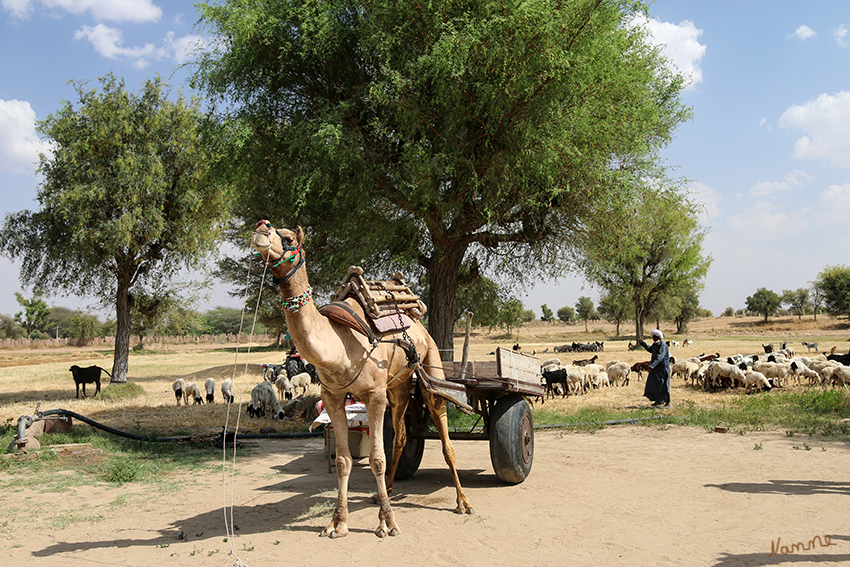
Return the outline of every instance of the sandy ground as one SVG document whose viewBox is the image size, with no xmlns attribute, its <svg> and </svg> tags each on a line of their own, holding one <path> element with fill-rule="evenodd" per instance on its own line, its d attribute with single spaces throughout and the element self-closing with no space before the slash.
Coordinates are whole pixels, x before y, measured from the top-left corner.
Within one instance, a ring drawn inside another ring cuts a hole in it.
<svg viewBox="0 0 850 567">
<path fill-rule="evenodd" d="M 741 435 L 678 427 L 624 426 L 611 427 L 592 434 L 554 431 L 536 432 L 533 472 L 523 484 L 506 486 L 493 474 L 486 441 L 456 441 L 461 478 L 476 512 L 468 516 L 454 515 L 454 491 L 437 442 L 428 441 L 422 465 L 413 479 L 396 483 L 394 507 L 402 534 L 380 540 L 372 532 L 377 525 L 377 509 L 368 499 L 376 486 L 365 458 L 357 461 L 352 477 L 350 535 L 336 541 L 317 536 L 330 517 L 337 476 L 328 473 L 321 438 L 297 440 L 263 440 L 237 454 L 235 476 L 221 472 L 194 476 L 188 490 L 162 494 L 151 486 L 136 483 L 117 488 L 106 484 L 72 488 L 60 496 L 20 488 L 0 495 L 0 506 L 6 510 L 44 504 L 55 507 L 55 515 L 89 514 L 93 519 L 71 522 L 65 527 L 40 526 L 7 534 L 0 549 L 1 565 L 54 566 L 264 565 L 347 566 L 445 565 L 708 566 L 850 564 L 850 482 L 848 476 L 849 444 L 772 432 Z M 235 538 L 226 539 L 224 502 L 238 530 Z"/>
</svg>

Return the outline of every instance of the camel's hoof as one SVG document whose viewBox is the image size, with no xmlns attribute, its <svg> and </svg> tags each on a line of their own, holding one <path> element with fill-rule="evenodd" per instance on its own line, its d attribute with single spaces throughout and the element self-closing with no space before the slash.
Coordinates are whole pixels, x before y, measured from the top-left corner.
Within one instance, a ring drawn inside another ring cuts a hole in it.
<svg viewBox="0 0 850 567">
<path fill-rule="evenodd" d="M 375 533 L 377 537 L 382 538 L 386 537 L 387 533 L 385 529 L 381 528 L 379 528 Z"/>
<path fill-rule="evenodd" d="M 474 509 L 470 506 L 466 506 L 460 505 L 453 511 L 457 514 L 474 514 Z"/>
<path fill-rule="evenodd" d="M 335 539 L 345 537 L 346 533 L 341 533 L 337 530 L 332 530 L 329 535 L 330 539 Z"/>
<path fill-rule="evenodd" d="M 393 528 L 389 531 L 389 535 L 392 537 L 394 537 L 400 534 L 400 531 L 398 530 L 399 529 Z"/>
</svg>

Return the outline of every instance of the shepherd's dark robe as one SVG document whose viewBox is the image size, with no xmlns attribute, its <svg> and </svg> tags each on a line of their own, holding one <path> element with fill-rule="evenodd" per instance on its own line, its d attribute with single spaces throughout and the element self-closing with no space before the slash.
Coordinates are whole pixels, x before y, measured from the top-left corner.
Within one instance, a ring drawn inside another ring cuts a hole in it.
<svg viewBox="0 0 850 567">
<path fill-rule="evenodd" d="M 670 378 L 671 374 L 669 350 L 667 344 L 662 340 L 654 341 L 652 345 L 648 345 L 645 341 L 641 340 L 641 346 L 646 350 L 651 353 L 651 361 L 645 387 L 644 396 L 653 402 L 662 403 L 669 403 L 670 399 Z"/>
</svg>

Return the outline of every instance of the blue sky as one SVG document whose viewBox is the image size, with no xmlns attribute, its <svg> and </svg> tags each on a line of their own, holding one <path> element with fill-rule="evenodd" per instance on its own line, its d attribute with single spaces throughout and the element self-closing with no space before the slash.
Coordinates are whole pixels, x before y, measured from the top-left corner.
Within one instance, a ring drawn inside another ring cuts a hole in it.
<svg viewBox="0 0 850 567">
<path fill-rule="evenodd" d="M 727 305 L 739 309 L 759 286 L 779 292 L 807 286 L 825 266 L 850 263 L 850 36 L 850 1 L 731 1 L 659 0 L 650 6 L 649 28 L 670 59 L 692 81 L 682 100 L 693 108 L 694 120 L 682 126 L 664 156 L 676 175 L 688 178 L 695 198 L 705 205 L 704 223 L 710 230 L 704 250 L 714 258 L 700 303 L 718 315 Z M 144 80 L 159 72 L 175 89 L 187 80 L 188 71 L 177 67 L 188 59 L 188 47 L 197 41 L 197 13 L 189 0 L 0 0 L 0 214 L 35 207 L 38 140 L 32 124 L 59 108 L 62 100 L 76 101 L 69 79 L 95 80 L 111 71 L 125 79 L 129 89 L 137 91 Z M 576 277 L 538 285 L 520 299 L 539 314 L 543 302 L 553 309 L 574 304 L 581 294 L 597 299 L 598 292 Z M 11 314 L 20 309 L 12 293 L 21 290 L 17 265 L 0 257 L 0 313 Z M 49 296 L 48 303 L 76 308 L 95 304 L 94 299 Z M 201 309 L 218 304 L 237 306 L 219 287 Z"/>
</svg>

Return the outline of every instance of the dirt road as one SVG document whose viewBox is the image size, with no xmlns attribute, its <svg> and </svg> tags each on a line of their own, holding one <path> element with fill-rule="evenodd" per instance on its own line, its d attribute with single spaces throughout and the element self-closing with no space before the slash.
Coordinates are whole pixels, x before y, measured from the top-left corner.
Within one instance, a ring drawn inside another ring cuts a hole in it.
<svg viewBox="0 0 850 567">
<path fill-rule="evenodd" d="M 5 492 L 0 499 L 7 523 L 2 551 L 3 565 L 52 566 L 62 565 L 181 566 L 245 565 L 330 566 L 464 565 L 707 566 L 850 564 L 850 445 L 773 432 L 739 435 L 715 433 L 693 428 L 616 426 L 595 433 L 537 432 L 533 472 L 523 484 L 506 487 L 492 473 L 487 442 L 456 442 L 461 478 L 476 512 L 470 516 L 453 515 L 454 491 L 437 442 L 428 442 L 422 466 L 412 480 L 397 483 L 394 506 L 402 535 L 381 540 L 371 533 L 377 525 L 377 509 L 368 501 L 375 485 L 366 460 L 359 460 L 352 476 L 350 534 L 340 541 L 317 537 L 329 519 L 336 488 L 336 475 L 328 474 L 321 439 L 264 441 L 237 456 L 237 474 L 209 473 L 174 479 L 175 490 L 164 494 L 142 484 L 71 487 L 61 495 L 24 489 Z M 11 527 L 31 506 L 52 506 L 57 523 L 16 530 Z M 231 502 L 237 537 L 226 541 L 224 502 Z"/>
</svg>

